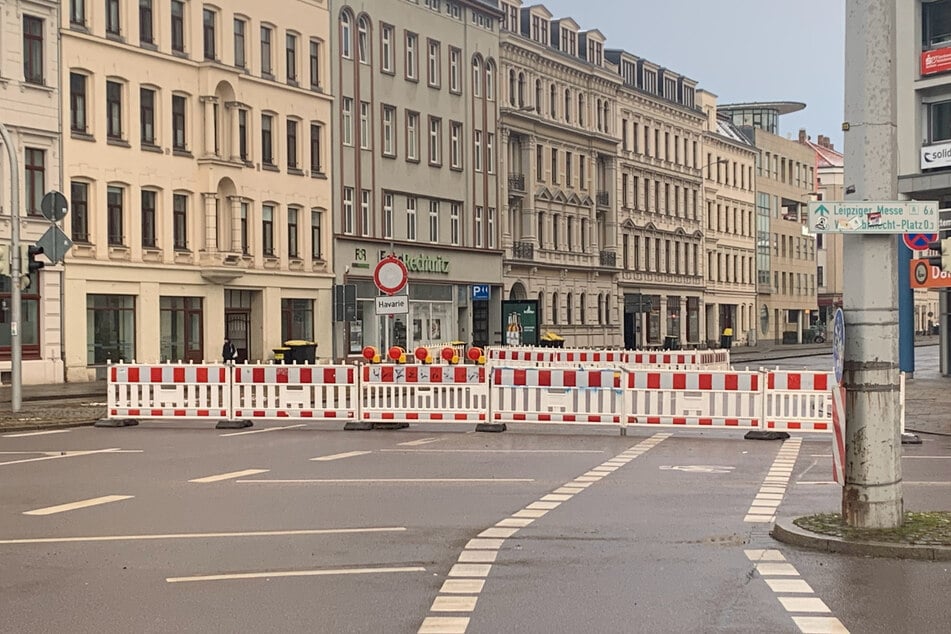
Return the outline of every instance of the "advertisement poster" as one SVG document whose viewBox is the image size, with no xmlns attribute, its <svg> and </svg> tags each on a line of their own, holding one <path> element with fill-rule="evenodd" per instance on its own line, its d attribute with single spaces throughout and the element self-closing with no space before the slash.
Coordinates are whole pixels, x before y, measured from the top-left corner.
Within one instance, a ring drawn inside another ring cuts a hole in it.
<svg viewBox="0 0 951 634">
<path fill-rule="evenodd" d="M 363 346 L 363 328 L 362 321 L 351 321 L 349 324 L 349 353 L 360 353 Z"/>
<path fill-rule="evenodd" d="M 528 345 L 533 346 L 539 345 L 539 328 L 540 320 L 539 302 L 535 300 L 504 300 L 502 304 L 502 333 L 503 345 L 512 346 Z"/>
</svg>

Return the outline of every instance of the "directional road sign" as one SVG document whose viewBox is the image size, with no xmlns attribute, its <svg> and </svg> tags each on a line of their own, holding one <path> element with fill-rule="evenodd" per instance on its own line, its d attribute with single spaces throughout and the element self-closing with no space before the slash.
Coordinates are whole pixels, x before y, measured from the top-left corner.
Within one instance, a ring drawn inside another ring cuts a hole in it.
<svg viewBox="0 0 951 634">
<path fill-rule="evenodd" d="M 928 250 L 930 243 L 937 241 L 940 236 L 936 233 L 916 233 L 912 234 L 905 234 L 903 237 L 904 244 L 910 249 L 916 251 L 921 251 Z"/>
<path fill-rule="evenodd" d="M 820 201 L 809 203 L 809 230 L 815 233 L 879 234 L 928 233 L 938 232 L 938 204 L 933 201 Z"/>
</svg>

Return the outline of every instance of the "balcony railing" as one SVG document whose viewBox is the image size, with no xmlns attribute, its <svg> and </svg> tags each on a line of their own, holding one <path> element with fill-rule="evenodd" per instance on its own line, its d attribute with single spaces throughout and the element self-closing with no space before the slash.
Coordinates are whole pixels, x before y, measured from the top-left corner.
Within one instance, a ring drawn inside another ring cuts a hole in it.
<svg viewBox="0 0 951 634">
<path fill-rule="evenodd" d="M 603 267 L 616 267 L 617 258 L 617 254 L 615 252 L 605 251 L 600 251 L 600 265 Z"/>
<path fill-rule="evenodd" d="M 609 193 L 610 192 L 601 190 L 596 193 L 596 202 L 598 206 L 606 207 L 610 206 Z"/>
<path fill-rule="evenodd" d="M 508 188 L 510 192 L 525 193 L 525 179 L 523 174 L 517 173 L 513 173 L 508 175 Z"/>
<path fill-rule="evenodd" d="M 527 242 L 515 242 L 513 245 L 513 256 L 518 259 L 534 260 L 534 244 Z"/>
</svg>

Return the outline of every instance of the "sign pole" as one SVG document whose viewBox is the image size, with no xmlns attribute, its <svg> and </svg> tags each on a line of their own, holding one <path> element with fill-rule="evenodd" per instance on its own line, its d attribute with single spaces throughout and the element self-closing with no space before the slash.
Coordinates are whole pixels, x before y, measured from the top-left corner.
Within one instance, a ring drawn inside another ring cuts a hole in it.
<svg viewBox="0 0 951 634">
<path fill-rule="evenodd" d="M 847 389 L 846 416 L 846 482 L 842 495 L 842 515 L 849 526 L 864 528 L 894 528 L 903 524 L 898 353 L 897 252 L 893 235 L 847 235 L 844 240 L 844 314 L 850 334 L 845 343 L 844 377 Z M 895 27 L 896 13 L 893 0 L 846 0 L 845 66 L 850 69 L 845 78 L 845 185 L 854 191 L 849 201 L 893 200 L 897 194 Z M 911 230 L 930 231 L 937 227 L 919 226 Z M 869 218 L 869 223 L 886 221 Z"/>
<path fill-rule="evenodd" d="M 4 124 L 0 122 L 0 138 L 7 150 L 11 172 L 11 247 L 10 251 L 11 271 L 11 320 L 10 324 L 11 358 L 11 410 L 15 413 L 21 410 L 22 374 L 22 357 L 21 336 L 19 330 L 22 311 L 20 281 L 21 264 L 20 259 L 20 212 L 19 167 L 18 158 L 10 135 Z"/>
<path fill-rule="evenodd" d="M 911 250 L 900 237 L 897 241 L 898 258 L 899 334 L 899 365 L 900 371 L 906 374 L 908 378 L 913 378 L 915 367 L 915 352 L 914 343 L 915 331 L 914 292 L 910 284 L 910 261 L 912 257 Z"/>
</svg>

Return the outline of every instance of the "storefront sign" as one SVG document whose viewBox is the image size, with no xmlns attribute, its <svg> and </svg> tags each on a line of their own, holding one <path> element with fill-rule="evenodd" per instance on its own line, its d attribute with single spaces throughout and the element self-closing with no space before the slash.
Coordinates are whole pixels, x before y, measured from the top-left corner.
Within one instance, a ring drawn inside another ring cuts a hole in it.
<svg viewBox="0 0 951 634">
<path fill-rule="evenodd" d="M 942 143 L 921 147 L 921 156 L 920 169 L 930 169 L 941 168 L 951 166 L 951 142 Z"/>
<path fill-rule="evenodd" d="M 502 304 L 502 333 L 504 345 L 539 345 L 539 340 L 538 326 L 540 322 L 539 305 L 538 300 L 504 300 Z"/>
<path fill-rule="evenodd" d="M 410 273 L 430 273 L 446 275 L 450 274 L 450 261 L 440 256 L 434 256 L 421 253 L 417 254 L 398 253 L 394 253 L 395 257 L 401 261 L 406 267 Z M 386 257 L 390 252 L 387 251 L 380 251 L 380 258 Z"/>
<path fill-rule="evenodd" d="M 951 287 L 951 272 L 942 270 L 939 266 L 932 266 L 926 258 L 912 259 L 910 267 L 910 282 L 912 288 L 946 288 Z"/>
<path fill-rule="evenodd" d="M 951 47 L 944 48 L 921 52 L 921 74 L 923 76 L 941 73 L 951 70 Z"/>
</svg>

